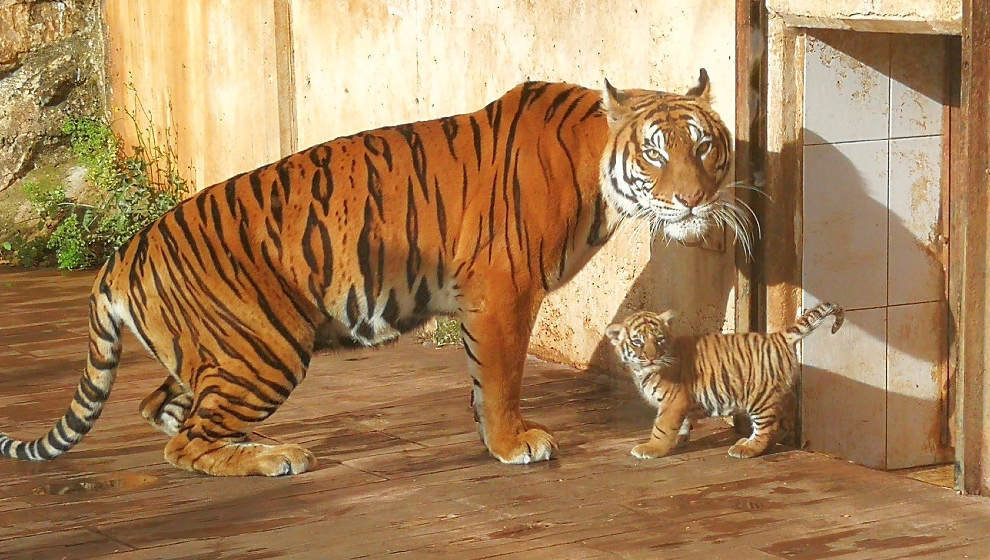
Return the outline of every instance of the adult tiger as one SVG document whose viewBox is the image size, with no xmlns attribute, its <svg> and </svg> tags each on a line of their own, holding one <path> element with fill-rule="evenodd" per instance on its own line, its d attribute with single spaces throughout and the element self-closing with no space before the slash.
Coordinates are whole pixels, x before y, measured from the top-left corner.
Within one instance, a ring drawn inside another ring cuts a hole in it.
<svg viewBox="0 0 990 560">
<path fill-rule="evenodd" d="M 606 94 L 569 84 L 526 82 L 474 113 L 368 131 L 317 145 L 200 191 L 136 235 L 110 259 L 99 274 L 90 296 L 89 359 L 69 410 L 44 437 L 27 443 L 0 435 L 1 455 L 32 460 L 50 459 L 68 450 L 90 430 L 111 390 L 120 353 L 120 326 L 126 325 L 169 372 L 165 382 L 139 405 L 142 416 L 170 436 L 164 458 L 177 467 L 217 475 L 282 475 L 302 473 L 316 463 L 313 454 L 297 444 L 265 445 L 246 441 L 252 425 L 272 414 L 304 377 L 314 348 L 376 345 L 393 339 L 439 313 L 460 318 L 481 437 L 491 454 L 507 464 L 547 460 L 557 445 L 546 428 L 522 418 L 519 405 L 522 370 L 533 318 L 543 296 L 572 277 L 628 217 L 644 218 L 674 240 L 695 241 L 714 225 L 740 226 L 739 213 L 718 197 L 729 166 L 729 132 L 709 106 L 707 74 L 702 70 L 700 84 L 685 95 L 639 90 L 618 91 L 606 83 Z"/>
</svg>

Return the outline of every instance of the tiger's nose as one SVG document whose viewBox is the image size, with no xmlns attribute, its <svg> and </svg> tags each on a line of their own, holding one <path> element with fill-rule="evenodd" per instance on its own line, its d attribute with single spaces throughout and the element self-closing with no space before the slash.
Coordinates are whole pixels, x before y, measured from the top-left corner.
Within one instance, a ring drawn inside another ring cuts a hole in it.
<svg viewBox="0 0 990 560">
<path fill-rule="evenodd" d="M 699 191 L 695 192 L 686 194 L 676 194 L 675 196 L 678 201 L 688 208 L 693 208 L 699 205 L 703 198 L 703 194 Z"/>
</svg>

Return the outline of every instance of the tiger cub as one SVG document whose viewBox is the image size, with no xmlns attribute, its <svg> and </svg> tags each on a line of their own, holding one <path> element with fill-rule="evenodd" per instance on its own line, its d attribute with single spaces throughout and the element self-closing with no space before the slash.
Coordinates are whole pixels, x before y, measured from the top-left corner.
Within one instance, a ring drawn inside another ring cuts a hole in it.
<svg viewBox="0 0 990 560">
<path fill-rule="evenodd" d="M 621 322 L 607 326 L 606 333 L 623 363 L 629 368 L 636 384 L 648 402 L 659 408 L 649 441 L 635 446 L 630 453 L 641 459 L 661 457 L 688 438 L 691 426 L 690 413 L 704 412 L 711 416 L 748 415 L 753 427 L 751 435 L 736 442 L 727 452 L 734 458 L 747 458 L 760 455 L 779 438 L 782 421 L 793 413 L 793 385 L 798 362 L 794 347 L 797 342 L 815 330 L 827 316 L 834 315 L 833 334 L 842 326 L 844 315 L 842 308 L 832 303 L 823 303 L 804 314 L 784 331 L 770 334 L 758 333 L 720 334 L 671 337 L 670 324 L 675 314 L 672 309 L 660 314 L 647 311 L 636 312 Z"/>
</svg>

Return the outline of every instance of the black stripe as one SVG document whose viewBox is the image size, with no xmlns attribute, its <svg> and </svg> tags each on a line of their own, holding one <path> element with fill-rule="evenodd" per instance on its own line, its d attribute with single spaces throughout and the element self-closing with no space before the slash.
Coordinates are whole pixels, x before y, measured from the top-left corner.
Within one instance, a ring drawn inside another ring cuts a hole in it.
<svg viewBox="0 0 990 560">
<path fill-rule="evenodd" d="M 439 188 L 439 181 L 435 176 L 434 183 L 435 201 L 438 229 L 441 239 L 442 246 L 446 248 L 447 236 L 447 229 L 446 212 L 441 192 Z"/>
<path fill-rule="evenodd" d="M 397 128 L 398 132 L 402 135 L 410 150 L 415 174 L 425 199 L 429 202 L 429 196 L 427 180 L 427 172 L 426 168 L 427 160 L 421 137 L 410 125 Z"/>
<path fill-rule="evenodd" d="M 571 234 L 570 227 L 570 217 L 565 221 L 564 239 L 560 249 L 560 259 L 558 265 L 558 280 L 562 279 L 564 275 L 566 267 L 566 261 L 568 240 Z"/>
<path fill-rule="evenodd" d="M 89 432 L 92 426 L 79 417 L 72 408 L 69 408 L 64 416 L 68 428 L 78 434 L 84 435 Z"/>
<path fill-rule="evenodd" d="M 382 319 L 393 328 L 397 328 L 397 322 L 399 315 L 399 308 L 394 288 L 389 290 L 389 294 L 382 312 Z"/>
<path fill-rule="evenodd" d="M 411 178 L 408 179 L 407 194 L 406 233 L 406 238 L 408 249 L 406 264 L 407 286 L 411 291 L 419 274 L 422 263 L 422 255 L 418 243 L 419 228 L 418 219 L 418 215 L 412 182 Z"/>
<path fill-rule="evenodd" d="M 359 237 L 357 245 L 359 270 L 362 274 L 367 308 L 367 314 L 371 316 L 375 307 L 375 296 L 374 292 L 375 284 L 375 271 L 373 268 L 371 256 L 371 236 L 373 232 L 372 225 L 374 218 L 370 198 L 366 198 L 364 217 L 364 222 Z M 380 275 L 383 271 L 379 270 Z"/>
<path fill-rule="evenodd" d="M 290 200 L 291 180 L 289 169 L 288 158 L 280 161 L 276 164 L 276 171 L 283 190 L 283 201 L 287 206 Z"/>
<path fill-rule="evenodd" d="M 469 359 L 473 361 L 481 368 L 482 364 L 478 358 L 474 354 L 467 343 L 465 343 L 464 346 L 467 355 Z"/>
<path fill-rule="evenodd" d="M 378 210 L 379 216 L 384 219 L 384 196 L 381 188 L 382 184 L 380 175 L 377 169 L 366 154 L 364 158 L 367 172 L 367 188 L 370 195 L 374 200 Z"/>
<path fill-rule="evenodd" d="M 55 449 L 56 453 L 49 452 L 45 445 L 39 444 L 39 453 L 44 459 L 49 460 L 68 450 L 70 446 L 58 440 L 55 431 L 50 431 L 46 436 L 44 441 L 47 445 L 48 448 Z"/>
<path fill-rule="evenodd" d="M 471 340 L 475 342 L 477 342 L 477 340 L 469 331 L 463 323 L 460 324 L 460 329 L 464 335 L 465 335 Z"/>
<path fill-rule="evenodd" d="M 481 167 L 482 148 L 481 150 L 481 135 L 479 123 L 477 121 L 473 116 L 469 116 L 469 120 L 472 130 L 473 138 L 473 142 L 477 163 L 478 161 L 477 167 L 480 171 Z"/>
<path fill-rule="evenodd" d="M 499 143 L 499 129 L 502 117 L 502 101 L 500 99 L 491 103 L 485 108 L 488 119 L 488 123 L 492 130 L 492 154 L 491 165 L 495 164 Z"/>
<path fill-rule="evenodd" d="M 426 278 L 423 278 L 420 282 L 419 287 L 416 292 L 414 300 L 415 302 L 413 314 L 419 316 L 425 315 L 427 312 L 431 297 L 430 291 L 428 287 Z"/>
<path fill-rule="evenodd" d="M 65 430 L 65 419 L 60 419 L 57 423 L 56 421 L 55 429 L 62 440 L 70 444 L 70 445 L 76 441 L 76 438 L 70 436 Z"/>
<path fill-rule="evenodd" d="M 594 208 L 594 216 L 593 220 L 587 241 L 588 245 L 593 246 L 598 246 L 604 244 L 609 238 L 609 234 L 602 235 L 600 231 L 604 223 L 605 204 L 600 193 L 595 197 Z"/>
<path fill-rule="evenodd" d="M 438 249 L 436 272 L 437 278 L 437 285 L 438 289 L 442 289 L 444 285 L 445 278 L 444 255 L 442 249 Z"/>
<path fill-rule="evenodd" d="M 452 157 L 456 159 L 457 157 L 455 150 L 454 141 L 458 132 L 458 126 L 456 118 L 452 117 L 449 117 L 441 120 L 441 128 L 446 140 L 449 152 Z"/>
<path fill-rule="evenodd" d="M 544 122 L 550 122 L 558 109 L 564 102 L 568 96 L 572 93 L 572 89 L 568 88 L 560 92 L 551 102 L 544 116 Z"/>
<path fill-rule="evenodd" d="M 544 291 L 549 291 L 549 286 L 547 281 L 545 268 L 544 261 L 544 241 L 542 237 L 540 240 L 538 252 L 538 260 L 541 284 L 542 284 Z"/>
<path fill-rule="evenodd" d="M 346 299 L 345 310 L 348 322 L 348 326 L 352 328 L 356 325 L 359 317 L 359 310 L 355 286 L 351 285 Z"/>
<path fill-rule="evenodd" d="M 96 385 L 85 375 L 83 375 L 80 380 L 79 386 L 83 391 L 89 400 L 102 402 L 107 400 L 109 397 L 109 391 L 105 391 Z M 105 368 L 109 370 L 113 368 Z"/>
</svg>

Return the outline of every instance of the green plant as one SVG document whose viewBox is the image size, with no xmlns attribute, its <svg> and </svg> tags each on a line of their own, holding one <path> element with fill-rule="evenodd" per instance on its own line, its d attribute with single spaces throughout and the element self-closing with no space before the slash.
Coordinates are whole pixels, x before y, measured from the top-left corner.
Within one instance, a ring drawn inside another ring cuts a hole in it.
<svg viewBox="0 0 990 560">
<path fill-rule="evenodd" d="M 187 183 L 177 169 L 175 152 L 170 140 L 170 131 L 165 129 L 164 143 L 159 142 L 149 113 L 137 101 L 133 109 L 124 111 L 134 128 L 137 142 L 130 150 L 122 149 L 122 141 L 115 135 L 108 120 L 85 117 L 71 117 L 64 122 L 63 131 L 69 138 L 71 151 L 87 172 L 87 178 L 96 188 L 95 200 L 91 205 L 68 199 L 61 184 L 27 183 L 24 188 L 32 209 L 41 221 L 41 231 L 35 236 L 16 235 L 4 242 L 3 248 L 14 253 L 15 262 L 28 266 L 40 264 L 53 257 L 60 268 L 72 269 L 98 266 L 132 236 L 178 203 L 189 190 Z M 145 123 L 144 127 L 139 126 L 139 116 Z"/>
<path fill-rule="evenodd" d="M 432 336 L 434 344 L 438 347 L 446 345 L 458 343 L 461 339 L 460 330 L 460 322 L 455 319 L 443 317 L 438 317 L 436 323 L 436 328 Z"/>
</svg>

